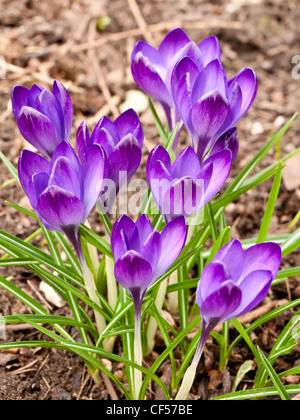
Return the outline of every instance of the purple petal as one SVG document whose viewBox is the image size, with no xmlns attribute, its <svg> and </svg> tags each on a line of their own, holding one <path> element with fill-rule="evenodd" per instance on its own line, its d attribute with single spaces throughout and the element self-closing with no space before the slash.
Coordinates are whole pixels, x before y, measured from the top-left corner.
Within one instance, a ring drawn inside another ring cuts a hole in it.
<svg viewBox="0 0 300 420">
<path fill-rule="evenodd" d="M 38 198 L 45 190 L 48 187 L 49 183 L 49 176 L 47 173 L 43 172 L 40 172 L 33 175 L 32 179 L 35 189 L 36 197 Z M 36 207 L 37 203 L 37 200 L 36 203 L 34 207 Z"/>
<path fill-rule="evenodd" d="M 148 217 L 144 214 L 142 214 L 138 219 L 133 230 L 129 239 L 129 248 L 136 251 L 140 252 L 140 251 L 142 247 L 147 241 L 150 236 L 153 232 L 153 228 L 151 223 Z"/>
<path fill-rule="evenodd" d="M 240 304 L 242 299 L 242 295 L 241 291 L 231 280 L 225 282 L 222 287 L 217 290 L 207 297 L 202 304 L 200 311 L 203 318 L 207 324 L 215 324 L 223 322 L 232 318 L 235 312 L 238 308 Z"/>
<path fill-rule="evenodd" d="M 39 96 L 45 89 L 40 86 L 36 84 L 34 85 L 33 85 L 28 96 L 28 103 L 27 105 L 33 108 L 36 108 L 37 105 L 39 100 Z"/>
<path fill-rule="evenodd" d="M 277 275 L 278 271 L 280 267 L 282 254 L 280 246 L 278 244 L 270 242 L 258 244 L 251 247 L 245 251 L 245 263 L 243 272 L 241 275 L 241 282 L 250 272 L 260 270 L 267 270 L 271 271 L 274 279 Z"/>
<path fill-rule="evenodd" d="M 153 275 L 151 266 L 149 262 L 147 261 L 138 253 L 136 251 L 130 250 L 120 258 L 116 263 L 114 272 L 117 281 L 128 291 L 133 294 L 139 289 L 143 292 L 148 288 L 152 281 L 152 277 Z"/>
<path fill-rule="evenodd" d="M 144 244 L 143 243 L 140 249 L 140 253 L 150 264 L 154 273 L 161 255 L 161 237 L 159 232 L 158 231 L 154 231 L 148 238 Z M 155 278 L 155 273 L 154 275 Z"/>
<path fill-rule="evenodd" d="M 149 59 L 143 56 L 142 53 L 137 53 L 137 54 L 132 62 L 131 67 L 133 77 L 138 86 L 157 101 L 168 107 L 172 107 L 173 103 L 171 96 L 164 82 L 156 69 Z"/>
<path fill-rule="evenodd" d="M 122 215 L 115 223 L 112 230 L 111 235 L 111 246 L 115 261 L 117 261 L 124 252 L 123 251 L 125 246 L 128 247 L 129 238 L 130 238 L 132 231 L 135 227 L 135 223 L 126 215 Z"/>
<path fill-rule="evenodd" d="M 88 149 L 83 158 L 82 163 L 82 168 L 84 191 L 83 208 L 84 206 L 84 218 L 86 219 L 96 203 L 100 194 L 101 194 L 104 188 L 104 184 L 107 174 L 107 161 L 104 150 L 98 145 L 94 144 Z"/>
<path fill-rule="evenodd" d="M 78 176 L 78 172 L 77 172 L 76 168 L 68 158 L 61 156 L 55 162 L 52 169 L 49 181 L 49 185 L 53 185 L 61 188 L 62 189 L 67 191 L 78 198 L 81 201 L 83 197 L 83 189 L 82 178 Z"/>
<path fill-rule="evenodd" d="M 45 89 L 37 96 L 37 99 L 35 105 L 35 109 L 48 117 L 55 127 L 60 140 L 67 140 L 65 137 L 64 116 L 60 105 L 53 93 Z"/>
<path fill-rule="evenodd" d="M 88 128 L 86 123 L 84 120 L 80 125 L 77 131 L 76 142 L 77 140 L 77 149 L 79 157 L 82 162 L 83 158 L 83 157 L 87 149 L 91 144 L 91 141 Z"/>
<path fill-rule="evenodd" d="M 195 180 L 188 177 L 184 177 L 174 182 L 166 193 L 163 199 L 162 208 L 162 212 L 166 218 L 166 220 L 172 219 L 177 216 L 182 215 L 187 218 L 194 214 L 200 207 L 204 207 L 203 197 L 204 195 L 204 186 L 199 183 Z"/>
<path fill-rule="evenodd" d="M 73 120 L 73 107 L 71 99 L 69 93 L 61 83 L 57 81 L 54 81 L 53 86 L 53 93 L 58 101 L 62 109 L 64 117 L 64 135 L 63 139 L 68 140 L 70 136 L 72 128 Z"/>
<path fill-rule="evenodd" d="M 227 96 L 227 79 L 225 71 L 220 61 L 218 60 L 214 60 L 207 65 L 199 75 L 195 81 L 193 86 L 192 97 L 192 102 L 193 104 L 200 100 L 203 96 L 212 91 L 217 90 L 225 99 Z"/>
<path fill-rule="evenodd" d="M 167 34 L 161 43 L 158 50 L 166 65 L 168 65 L 173 58 L 184 46 L 190 42 L 190 40 L 186 33 L 180 28 L 175 28 Z"/>
<path fill-rule="evenodd" d="M 51 159 L 51 171 L 57 159 L 61 157 L 65 157 L 66 158 L 73 164 L 77 171 L 79 177 L 81 178 L 82 176 L 82 171 L 80 163 L 78 158 L 74 150 L 70 144 L 69 142 L 63 140 L 59 143 L 54 152 Z"/>
<path fill-rule="evenodd" d="M 236 82 L 233 88 L 232 93 L 229 94 L 230 98 L 229 99 L 229 109 L 227 117 L 218 131 L 218 132 L 215 137 L 218 137 L 225 133 L 226 131 L 232 127 L 238 122 L 241 117 L 240 114 L 242 103 L 243 98 L 242 97 L 242 92 L 240 87 Z"/>
<path fill-rule="evenodd" d="M 135 173 L 139 167 L 141 160 L 142 155 L 142 151 L 138 141 L 134 138 L 132 134 L 127 134 L 119 143 L 111 154 L 108 160 L 108 178 L 114 181 L 118 189 L 121 190 L 122 188 Z"/>
<path fill-rule="evenodd" d="M 92 133 L 91 138 L 91 143 L 97 143 L 103 146 L 98 139 L 99 133 L 101 129 L 105 129 L 110 135 L 114 143 L 114 145 L 117 145 L 121 139 L 120 139 L 117 128 L 115 127 L 114 123 L 110 121 L 110 119 L 105 116 L 99 120 Z"/>
<path fill-rule="evenodd" d="M 196 179 L 199 174 L 200 170 L 200 164 L 199 159 L 193 148 L 189 146 L 182 151 L 178 156 L 172 166 L 171 175 L 173 179 L 179 179 L 187 176 Z"/>
<path fill-rule="evenodd" d="M 163 62 L 163 60 L 159 52 L 153 47 L 144 41 L 138 41 L 135 46 L 132 53 L 131 58 L 131 62 L 134 61 L 136 55 L 139 53 L 150 61 L 157 71 L 163 80 L 165 80 L 166 76 L 166 67 Z"/>
<path fill-rule="evenodd" d="M 237 283 L 243 271 L 245 262 L 245 255 L 241 243 L 237 240 L 232 240 L 219 251 L 216 255 L 213 260 L 215 262 L 219 262 L 219 261 L 225 265 L 227 269 L 230 274 L 232 280 Z"/>
<path fill-rule="evenodd" d="M 166 167 L 162 161 L 158 160 L 159 161 L 154 162 L 149 176 L 148 182 L 154 199 L 159 208 L 161 209 L 164 197 L 169 190 L 171 185 L 171 177 L 169 172 Z"/>
<path fill-rule="evenodd" d="M 15 86 L 12 91 L 11 100 L 12 98 L 12 107 L 15 118 L 17 121 L 20 112 L 23 106 L 27 106 L 28 97 L 30 92 L 30 90 L 22 86 Z"/>
<path fill-rule="evenodd" d="M 151 181 L 151 174 L 153 167 L 156 163 L 157 161 L 161 161 L 163 164 L 166 170 L 170 175 L 171 169 L 171 160 L 169 154 L 166 150 L 165 148 L 160 145 L 159 145 L 154 148 L 153 148 L 148 157 L 146 165 L 147 178 L 149 185 Z"/>
<path fill-rule="evenodd" d="M 121 114 L 114 122 L 114 124 L 118 132 L 120 139 L 122 139 L 129 134 L 131 134 L 137 139 L 139 143 L 141 148 L 143 147 L 143 129 L 137 114 L 133 109 L 129 109 Z"/>
<path fill-rule="evenodd" d="M 265 297 L 266 297 L 272 282 L 273 278 L 272 272 L 267 270 L 257 270 L 248 274 L 239 285 L 240 290 L 242 291 L 242 300 L 240 305 L 234 317 L 239 316 L 254 309 L 258 304 L 262 302 Z"/>
<path fill-rule="evenodd" d="M 237 129 L 235 128 L 231 128 L 233 129 L 230 129 L 226 132 L 217 140 L 212 149 L 210 155 L 211 156 L 224 150 L 225 149 L 229 149 L 231 152 L 231 159 L 232 163 L 233 163 L 237 155 L 239 144 L 237 133 Z"/>
<path fill-rule="evenodd" d="M 41 194 L 38 200 L 38 210 L 42 218 L 44 219 L 57 230 L 64 232 L 68 232 L 68 230 L 77 229 L 82 222 L 84 222 L 84 213 L 82 204 L 80 200 L 72 194 L 56 186 L 50 186 Z"/>
<path fill-rule="evenodd" d="M 247 112 L 253 103 L 257 93 L 257 78 L 255 72 L 249 68 L 245 68 L 229 82 L 229 87 L 236 83 L 238 84 L 242 92 L 242 102 L 239 116 L 239 120 Z"/>
<path fill-rule="evenodd" d="M 158 263 L 156 271 L 156 278 L 160 277 L 175 261 L 180 255 L 185 243 L 187 234 L 187 228 L 184 217 L 178 217 L 166 225 L 161 234 L 161 256 Z"/>
<path fill-rule="evenodd" d="M 221 50 L 220 45 L 218 40 L 214 35 L 203 40 L 198 46 L 202 54 L 204 67 L 205 66 L 210 62 L 216 59 L 221 60 Z"/>
<path fill-rule="evenodd" d="M 176 65 L 172 74 L 171 81 L 171 87 L 172 95 L 178 111 L 188 130 L 190 131 L 192 130 L 190 118 L 191 111 L 192 105 L 192 91 L 195 81 L 199 74 L 199 70 L 195 63 L 188 57 L 183 57 Z"/>
<path fill-rule="evenodd" d="M 97 144 L 101 146 L 105 151 L 107 158 L 109 158 L 113 151 L 116 146 L 115 140 L 114 140 L 109 132 L 106 128 L 103 127 L 97 131 L 97 135 L 94 136 L 93 144 Z"/>
<path fill-rule="evenodd" d="M 20 182 L 33 208 L 36 209 L 37 199 L 32 177 L 35 174 L 40 172 L 49 174 L 50 169 L 50 165 L 48 161 L 43 157 L 35 153 L 28 150 L 23 150 L 20 155 L 18 165 L 18 171 Z"/>
<path fill-rule="evenodd" d="M 201 167 L 201 171 L 198 177 L 205 179 L 205 175 L 206 169 L 208 165 L 212 165 L 212 171 L 209 184 L 204 194 L 204 202 L 206 203 L 210 201 L 219 191 L 224 184 L 227 179 L 230 172 L 231 166 L 231 150 L 225 149 L 224 151 L 217 153 L 210 157 L 203 163 Z"/>
<path fill-rule="evenodd" d="M 193 128 L 197 136 L 195 145 L 197 149 L 197 153 L 200 159 L 208 152 L 212 145 L 214 136 L 226 118 L 229 108 L 228 102 L 225 97 L 221 95 L 217 90 L 206 95 L 198 102 L 193 107 L 191 113 L 191 117 Z"/>
<path fill-rule="evenodd" d="M 58 135 L 55 127 L 48 117 L 30 107 L 24 106 L 21 110 L 18 119 L 18 126 L 20 131 L 24 138 L 43 154 L 51 157 L 59 141 Z"/>
<path fill-rule="evenodd" d="M 222 284 L 230 279 L 230 275 L 225 265 L 221 262 L 213 261 L 204 268 L 200 281 L 199 280 L 196 296 L 196 302 L 199 307 L 201 307 L 203 302 L 207 297 L 221 288 Z"/>
</svg>

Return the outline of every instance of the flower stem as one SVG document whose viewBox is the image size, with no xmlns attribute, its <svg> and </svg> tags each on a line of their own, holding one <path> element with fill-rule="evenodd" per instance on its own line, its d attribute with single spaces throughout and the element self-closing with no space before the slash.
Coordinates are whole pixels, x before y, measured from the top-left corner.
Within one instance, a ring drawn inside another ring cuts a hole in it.
<svg viewBox="0 0 300 420">
<path fill-rule="evenodd" d="M 74 247 L 81 267 L 86 288 L 89 296 L 92 301 L 98 305 L 100 304 L 99 299 L 96 293 L 96 288 L 94 280 L 91 275 L 84 256 L 82 247 L 81 242 L 81 238 L 79 234 L 73 236 L 69 236 L 69 240 L 70 239 Z M 104 330 L 106 326 L 106 322 L 103 316 L 95 310 L 95 316 L 97 329 L 100 336 Z"/>
<path fill-rule="evenodd" d="M 196 375 L 197 367 L 199 363 L 205 344 L 210 333 L 212 329 L 210 325 L 206 325 L 203 321 L 202 332 L 198 346 L 195 353 L 191 364 L 186 371 L 180 388 L 176 396 L 175 400 L 186 400 L 191 389 Z"/>
<path fill-rule="evenodd" d="M 135 363 L 140 366 L 142 366 L 142 362 L 143 358 L 142 353 L 141 330 L 141 309 L 136 309 L 135 318 L 135 323 L 134 344 L 134 353 Z M 142 372 L 138 370 L 135 370 L 135 399 L 138 400 L 141 387 L 142 383 Z"/>
</svg>

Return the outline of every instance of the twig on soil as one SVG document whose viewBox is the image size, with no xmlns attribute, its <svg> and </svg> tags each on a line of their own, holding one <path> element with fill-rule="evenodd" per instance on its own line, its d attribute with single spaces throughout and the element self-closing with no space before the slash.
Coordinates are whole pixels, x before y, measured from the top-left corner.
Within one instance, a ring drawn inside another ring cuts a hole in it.
<svg viewBox="0 0 300 420">
<path fill-rule="evenodd" d="M 128 3 L 134 17 L 138 26 L 143 34 L 145 39 L 148 43 L 153 45 L 154 44 L 154 40 L 151 31 L 149 31 L 148 26 L 143 17 L 141 13 L 138 5 L 136 1 L 137 0 L 128 0 Z"/>
<path fill-rule="evenodd" d="M 18 369 L 11 372 L 8 372 L 9 375 L 16 375 L 21 373 L 25 373 L 31 371 L 35 371 L 35 369 L 29 369 L 33 366 L 39 362 L 39 359 L 36 359 L 26 365 Z"/>
<path fill-rule="evenodd" d="M 104 383 L 110 396 L 112 400 L 119 400 L 119 399 L 115 390 L 113 387 L 112 383 L 108 376 L 102 372 L 101 371 L 101 375 Z"/>
</svg>

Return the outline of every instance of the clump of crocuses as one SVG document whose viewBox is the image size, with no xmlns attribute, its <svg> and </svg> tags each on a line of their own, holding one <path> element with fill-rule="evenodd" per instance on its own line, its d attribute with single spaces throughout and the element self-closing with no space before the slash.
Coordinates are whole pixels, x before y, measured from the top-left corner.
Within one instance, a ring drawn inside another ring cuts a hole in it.
<svg viewBox="0 0 300 420">
<path fill-rule="evenodd" d="M 193 382 L 198 364 L 206 341 L 210 333 L 217 324 L 223 323 L 246 313 L 255 308 L 266 296 L 273 281 L 277 275 L 281 262 L 281 249 L 278 244 L 270 242 L 258 244 L 251 247 L 244 251 L 241 244 L 238 240 L 233 240 L 219 251 L 214 258 L 212 262 L 205 267 L 198 285 L 196 296 L 196 301 L 199 307 L 202 318 L 202 334 L 190 368 L 186 372 L 181 388 L 176 399 L 186 399 Z"/>
</svg>

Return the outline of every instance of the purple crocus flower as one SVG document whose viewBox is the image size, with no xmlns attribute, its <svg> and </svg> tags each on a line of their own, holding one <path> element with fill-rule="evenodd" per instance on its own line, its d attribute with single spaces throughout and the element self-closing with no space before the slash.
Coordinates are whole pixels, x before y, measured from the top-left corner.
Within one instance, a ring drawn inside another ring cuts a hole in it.
<svg viewBox="0 0 300 420">
<path fill-rule="evenodd" d="M 98 123 L 90 136 L 86 123 L 84 121 L 80 126 L 77 133 L 77 147 L 80 160 L 92 144 L 99 144 L 104 149 L 107 157 L 107 163 L 108 171 L 107 176 L 108 182 L 107 187 L 108 191 L 103 196 L 104 206 L 110 212 L 115 200 L 116 196 L 122 188 L 136 172 L 141 162 L 143 142 L 143 130 L 137 114 L 132 108 L 123 113 L 112 123 L 107 117 L 103 117 Z"/>
<path fill-rule="evenodd" d="M 176 399 L 186 399 L 193 382 L 198 364 L 202 354 L 205 343 L 210 333 L 217 324 L 223 323 L 248 312 L 255 308 L 266 296 L 273 281 L 277 275 L 281 262 L 281 249 L 279 245 L 271 242 L 258 244 L 251 247 L 244 251 L 241 244 L 238 240 L 233 240 L 218 252 L 212 261 L 204 269 L 198 287 L 196 294 L 196 301 L 200 308 L 202 319 L 202 332 L 199 344 L 190 367 L 186 372 L 183 382 Z"/>
<path fill-rule="evenodd" d="M 231 168 L 232 160 L 232 153 L 230 149 L 224 149 L 213 154 L 201 165 L 197 155 L 193 148 L 189 146 L 181 152 L 173 164 L 168 153 L 161 145 L 154 147 L 147 160 L 147 179 L 155 201 L 161 213 L 167 222 L 180 215 L 188 218 L 202 208 L 216 195 L 228 177 Z"/>
<path fill-rule="evenodd" d="M 228 82 L 225 71 L 219 59 L 212 60 L 202 69 L 189 57 L 183 57 L 176 65 L 172 74 L 171 81 L 171 89 L 173 98 L 178 112 L 188 131 L 200 160 L 204 158 L 219 137 L 236 125 L 236 124 L 245 114 L 251 106 L 256 96 L 257 90 L 257 79 L 254 71 L 249 68 L 245 68 Z"/>
<path fill-rule="evenodd" d="M 28 150 L 23 150 L 20 155 L 18 169 L 20 182 L 32 206 L 42 223 L 49 231 L 60 231 L 64 233 L 78 250 L 78 228 L 80 224 L 84 223 L 95 204 L 103 188 L 107 170 L 105 151 L 97 144 L 91 146 L 83 157 L 81 164 L 76 154 L 68 142 L 63 140 L 59 143 L 54 152 L 50 162 L 43 157 Z"/>
<path fill-rule="evenodd" d="M 139 87 L 161 104 L 167 116 L 169 127 L 172 131 L 176 123 L 180 121 L 180 117 L 173 102 L 171 87 L 171 76 L 174 68 L 177 62 L 184 57 L 188 57 L 200 71 L 211 61 L 215 59 L 220 59 L 221 53 L 219 42 L 216 37 L 212 36 L 205 39 L 198 45 L 194 42 L 190 40 L 186 33 L 180 28 L 176 28 L 168 33 L 163 40 L 157 50 L 146 42 L 142 41 L 137 42 L 132 53 L 131 64 L 132 74 L 135 81 Z"/>
<path fill-rule="evenodd" d="M 20 86 L 15 86 L 12 92 L 12 104 L 14 115 L 20 131 L 24 138 L 43 154 L 49 157 L 51 157 L 56 147 L 61 140 L 68 140 L 71 133 L 73 117 L 73 109 L 71 99 L 67 91 L 60 82 L 54 80 L 52 92 L 37 85 L 35 85 L 30 89 Z"/>
<path fill-rule="evenodd" d="M 121 216 L 114 225 L 111 236 L 111 243 L 112 251 L 115 261 L 115 276 L 117 280 L 131 295 L 135 305 L 139 308 L 148 287 L 166 271 L 170 267 L 180 254 L 184 246 L 187 233 L 187 227 L 183 217 L 179 217 L 168 224 L 161 233 L 158 231 L 154 231 L 150 221 L 146 215 L 142 214 L 135 223 L 126 215 Z"/>
</svg>

